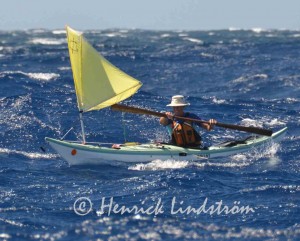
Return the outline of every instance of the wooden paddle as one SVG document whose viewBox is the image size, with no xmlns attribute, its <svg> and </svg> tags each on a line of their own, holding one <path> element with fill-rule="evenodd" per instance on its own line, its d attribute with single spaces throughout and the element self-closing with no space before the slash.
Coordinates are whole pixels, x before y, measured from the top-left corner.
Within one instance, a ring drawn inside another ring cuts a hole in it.
<svg viewBox="0 0 300 241">
<path fill-rule="evenodd" d="M 111 106 L 112 110 L 113 110 L 132 113 L 139 114 L 150 115 L 160 117 L 167 117 L 166 113 L 162 113 L 145 109 L 134 107 L 118 104 L 116 104 Z M 219 127 L 236 130 L 248 132 L 258 134 L 260 135 L 271 136 L 273 132 L 272 130 L 265 129 L 254 127 L 249 127 L 237 125 L 228 124 L 217 122 L 215 125 Z M 174 118 L 193 122 L 198 123 L 205 123 L 209 124 L 209 122 L 207 121 L 200 120 L 186 117 L 174 116 Z"/>
</svg>

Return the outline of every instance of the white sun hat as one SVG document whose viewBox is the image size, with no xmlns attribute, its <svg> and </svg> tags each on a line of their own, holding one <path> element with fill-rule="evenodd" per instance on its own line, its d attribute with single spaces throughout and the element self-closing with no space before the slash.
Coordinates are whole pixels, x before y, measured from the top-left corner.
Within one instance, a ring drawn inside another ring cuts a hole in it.
<svg viewBox="0 0 300 241">
<path fill-rule="evenodd" d="M 171 103 L 166 106 L 174 107 L 181 106 L 186 106 L 191 104 L 189 102 L 188 104 L 184 98 L 184 96 L 180 95 L 176 95 L 172 97 Z"/>
</svg>

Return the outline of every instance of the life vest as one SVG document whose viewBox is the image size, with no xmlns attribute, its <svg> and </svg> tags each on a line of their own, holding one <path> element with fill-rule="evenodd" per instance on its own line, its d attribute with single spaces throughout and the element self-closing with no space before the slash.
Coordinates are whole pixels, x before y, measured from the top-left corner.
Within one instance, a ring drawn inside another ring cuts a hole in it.
<svg viewBox="0 0 300 241">
<path fill-rule="evenodd" d="M 172 142 L 178 146 L 187 147 L 193 147 L 200 146 L 201 144 L 201 139 L 200 135 L 196 132 L 191 123 L 186 122 L 180 123 L 173 121 L 172 126 L 173 130 L 172 131 Z"/>
</svg>

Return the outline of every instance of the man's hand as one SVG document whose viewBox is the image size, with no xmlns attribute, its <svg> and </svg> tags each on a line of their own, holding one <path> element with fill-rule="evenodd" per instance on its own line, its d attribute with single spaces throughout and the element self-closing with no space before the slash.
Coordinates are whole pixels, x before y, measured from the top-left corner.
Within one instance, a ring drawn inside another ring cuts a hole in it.
<svg viewBox="0 0 300 241">
<path fill-rule="evenodd" d="M 213 126 L 218 123 L 217 122 L 215 119 L 210 119 L 209 122 L 210 125 Z"/>
<path fill-rule="evenodd" d="M 166 112 L 167 118 L 171 120 L 175 119 L 174 118 L 174 114 L 171 112 Z"/>
</svg>

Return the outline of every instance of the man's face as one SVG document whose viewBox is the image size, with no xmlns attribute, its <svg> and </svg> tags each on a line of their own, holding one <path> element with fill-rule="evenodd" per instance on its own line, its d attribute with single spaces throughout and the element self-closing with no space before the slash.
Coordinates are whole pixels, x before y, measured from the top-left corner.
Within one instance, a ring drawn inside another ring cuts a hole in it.
<svg viewBox="0 0 300 241">
<path fill-rule="evenodd" d="M 173 109 L 174 115 L 181 116 L 184 114 L 184 106 L 177 106 L 173 107 Z"/>
</svg>

